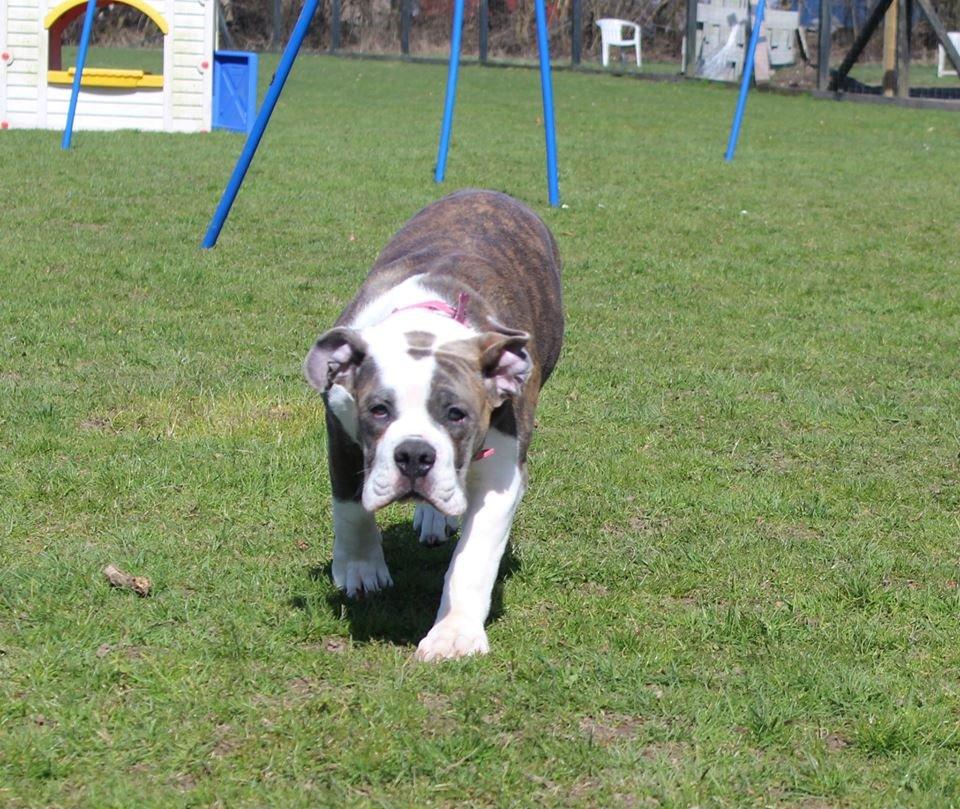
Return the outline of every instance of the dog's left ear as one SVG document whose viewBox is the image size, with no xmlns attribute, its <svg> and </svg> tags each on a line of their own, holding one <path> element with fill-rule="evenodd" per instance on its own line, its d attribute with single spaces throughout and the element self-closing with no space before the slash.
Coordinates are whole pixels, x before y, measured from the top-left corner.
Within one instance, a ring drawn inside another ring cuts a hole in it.
<svg viewBox="0 0 960 809">
<path fill-rule="evenodd" d="M 480 365 L 487 389 L 495 408 L 507 399 L 517 395 L 530 374 L 532 362 L 526 347 L 530 339 L 529 334 L 505 328 L 501 331 L 483 333 L 478 339 L 480 350 Z"/>
</svg>

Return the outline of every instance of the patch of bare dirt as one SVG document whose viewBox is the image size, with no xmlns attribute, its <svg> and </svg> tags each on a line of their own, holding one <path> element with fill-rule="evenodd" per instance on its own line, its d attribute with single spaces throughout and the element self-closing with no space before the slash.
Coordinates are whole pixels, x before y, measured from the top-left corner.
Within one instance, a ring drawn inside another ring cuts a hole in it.
<svg viewBox="0 0 960 809">
<path fill-rule="evenodd" d="M 825 748 L 830 752 L 838 752 L 847 748 L 852 744 L 849 739 L 838 733 L 826 733 L 822 738 Z"/>
<path fill-rule="evenodd" d="M 327 652 L 333 654 L 341 654 L 349 650 L 350 646 L 350 643 L 348 639 L 340 637 L 329 637 L 323 640 L 323 649 Z"/>
<path fill-rule="evenodd" d="M 601 714 L 596 717 L 586 717 L 580 720 L 580 729 L 596 743 L 602 746 L 613 744 L 622 741 L 634 741 L 641 735 L 648 722 L 642 717 L 613 714 Z"/>
<path fill-rule="evenodd" d="M 215 758 L 225 758 L 238 748 L 239 744 L 233 736 L 233 729 L 231 725 L 225 723 L 216 726 L 215 742 L 210 754 Z"/>
<path fill-rule="evenodd" d="M 120 653 L 127 659 L 134 660 L 142 659 L 145 655 L 146 647 L 135 645 L 112 645 L 108 643 L 103 643 L 97 649 L 95 653 L 96 657 L 101 659 L 115 652 Z"/>
</svg>

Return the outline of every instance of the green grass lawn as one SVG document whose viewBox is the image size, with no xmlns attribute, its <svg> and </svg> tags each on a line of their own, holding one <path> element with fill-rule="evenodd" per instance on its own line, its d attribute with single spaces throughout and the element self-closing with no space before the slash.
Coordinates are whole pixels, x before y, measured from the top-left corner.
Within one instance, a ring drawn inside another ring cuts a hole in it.
<svg viewBox="0 0 960 809">
<path fill-rule="evenodd" d="M 910 68 L 910 87 L 956 87 L 960 85 L 960 81 L 955 74 L 949 74 L 942 77 L 937 76 L 937 62 L 930 63 L 914 62 Z M 882 63 L 872 62 L 863 62 L 855 65 L 850 72 L 851 76 L 866 84 L 881 85 L 884 73 Z"/>
<path fill-rule="evenodd" d="M 960 295 L 960 114 L 754 94 L 735 163 L 722 160 L 736 93 L 714 85 L 634 82 L 566 72 L 555 77 L 563 209 L 546 206 L 538 75 L 533 71 L 464 69 L 446 185 L 431 182 L 446 71 L 442 66 L 300 58 L 216 250 L 197 247 L 241 146 L 240 136 L 78 132 L 67 154 L 56 131 L 0 132 L 0 620 L 0 805 L 7 806 L 730 806 L 948 806 L 960 804 Z M 301 379 L 300 363 L 313 338 L 332 323 L 384 243 L 408 216 L 445 191 L 472 184 L 504 190 L 534 205 L 554 230 L 564 259 L 568 331 L 564 357 L 543 395 L 527 493 L 497 590 L 488 657 L 437 666 L 413 663 L 414 644 L 431 624 L 450 550 L 419 547 L 400 506 L 381 515 L 395 589 L 360 603 L 346 603 L 330 584 L 331 524 L 321 403 Z M 153 580 L 149 599 L 109 588 L 99 572 L 109 562 Z"/>
</svg>

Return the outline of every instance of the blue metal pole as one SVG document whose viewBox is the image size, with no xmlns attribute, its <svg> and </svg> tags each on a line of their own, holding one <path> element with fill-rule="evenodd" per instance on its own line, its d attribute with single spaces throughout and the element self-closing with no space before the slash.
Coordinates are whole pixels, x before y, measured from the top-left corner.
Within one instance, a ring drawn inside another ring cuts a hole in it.
<svg viewBox="0 0 960 809">
<path fill-rule="evenodd" d="M 236 196 L 241 186 L 283 88 L 319 3 L 319 0 L 307 0 L 289 40 L 249 135 L 222 197 L 205 234 L 201 246 L 205 249 L 214 247 Z"/>
<path fill-rule="evenodd" d="M 454 9 L 451 40 L 451 50 L 440 140 L 434 178 L 437 183 L 443 182 L 445 175 L 446 164 L 451 134 L 456 93 L 458 72 L 461 50 L 461 46 L 464 11 L 464 0 L 454 0 Z"/>
<path fill-rule="evenodd" d="M 62 139 L 61 147 L 64 151 L 69 149 L 71 145 L 74 120 L 89 43 L 91 36 L 97 0 L 88 0 L 79 46 L 76 69 L 73 81 L 65 128 Z"/>
<path fill-rule="evenodd" d="M 759 0 L 746 56 L 741 85 L 725 156 L 726 161 L 733 161 L 746 105 L 747 97 L 754 71 L 755 55 L 765 8 L 765 0 Z"/>
<path fill-rule="evenodd" d="M 545 135 L 548 190 L 549 204 L 554 207 L 560 206 L 557 161 L 557 154 L 554 117 L 553 95 L 545 4 L 544 0 L 536 0 L 535 4 L 537 23 L 537 32 L 544 117 L 543 118 Z"/>
</svg>

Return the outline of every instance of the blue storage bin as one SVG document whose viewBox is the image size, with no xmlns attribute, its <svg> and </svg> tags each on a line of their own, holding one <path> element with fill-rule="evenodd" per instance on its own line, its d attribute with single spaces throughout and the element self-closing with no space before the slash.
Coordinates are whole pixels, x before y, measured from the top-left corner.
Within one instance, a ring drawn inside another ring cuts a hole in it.
<svg viewBox="0 0 960 809">
<path fill-rule="evenodd" d="M 231 51 L 214 51 L 212 109 L 212 127 L 247 133 L 251 132 L 257 113 L 258 56 L 251 52 Z"/>
</svg>

